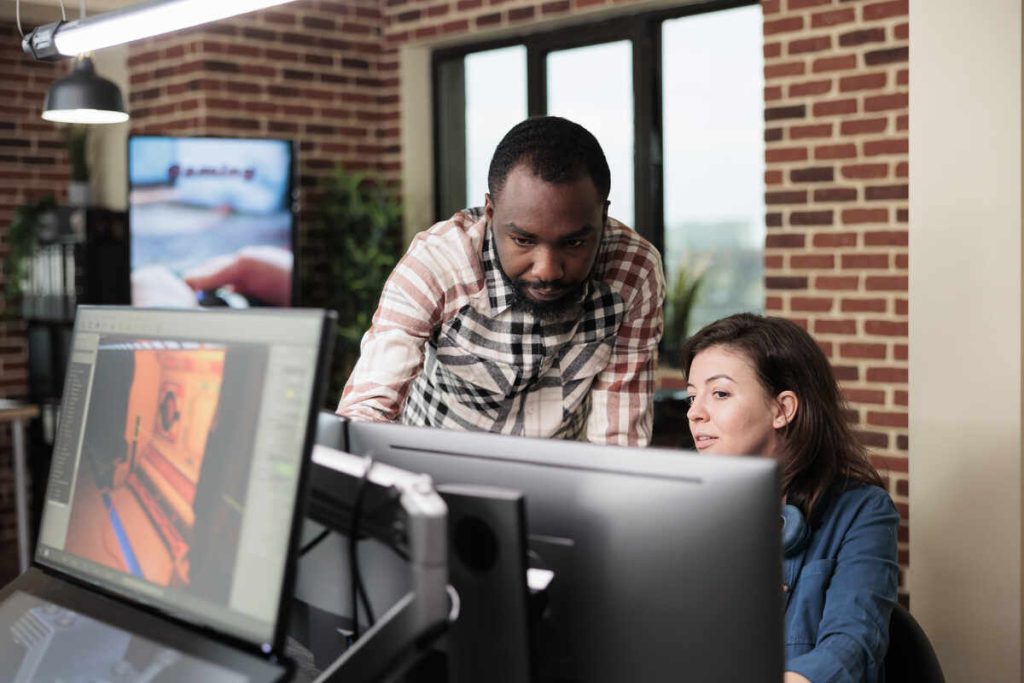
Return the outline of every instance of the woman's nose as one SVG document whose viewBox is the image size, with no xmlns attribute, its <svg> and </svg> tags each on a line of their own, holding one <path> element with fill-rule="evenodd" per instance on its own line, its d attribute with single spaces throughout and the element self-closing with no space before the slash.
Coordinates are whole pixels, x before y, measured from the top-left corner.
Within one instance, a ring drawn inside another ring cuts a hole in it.
<svg viewBox="0 0 1024 683">
<path fill-rule="evenodd" d="M 686 414 L 688 420 L 692 422 L 706 420 L 706 414 L 703 408 L 703 404 L 696 398 L 691 398 Z"/>
</svg>

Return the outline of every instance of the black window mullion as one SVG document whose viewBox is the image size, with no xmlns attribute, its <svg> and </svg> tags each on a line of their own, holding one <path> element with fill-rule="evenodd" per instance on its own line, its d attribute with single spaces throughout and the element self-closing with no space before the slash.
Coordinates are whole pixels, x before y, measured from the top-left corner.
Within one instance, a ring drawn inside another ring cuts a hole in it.
<svg viewBox="0 0 1024 683">
<path fill-rule="evenodd" d="M 547 108 L 547 78 L 546 63 L 547 51 L 535 42 L 528 42 L 527 47 L 527 76 L 528 116 L 541 116 L 546 114 Z"/>
<path fill-rule="evenodd" d="M 634 97 L 635 221 L 635 229 L 663 253 L 664 241 L 662 137 L 661 76 L 661 28 L 660 21 L 639 18 L 632 23 Z"/>
</svg>

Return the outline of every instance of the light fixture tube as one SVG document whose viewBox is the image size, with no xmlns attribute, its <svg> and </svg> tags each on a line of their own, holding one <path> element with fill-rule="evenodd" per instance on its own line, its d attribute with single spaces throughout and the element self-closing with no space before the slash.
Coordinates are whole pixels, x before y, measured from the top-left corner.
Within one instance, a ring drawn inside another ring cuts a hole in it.
<svg viewBox="0 0 1024 683">
<path fill-rule="evenodd" d="M 23 50 L 39 59 L 70 57 L 116 45 L 171 32 L 292 1 L 288 0 L 150 0 L 130 7 L 111 11 L 70 22 L 57 22 L 37 28 L 23 39 Z"/>
</svg>

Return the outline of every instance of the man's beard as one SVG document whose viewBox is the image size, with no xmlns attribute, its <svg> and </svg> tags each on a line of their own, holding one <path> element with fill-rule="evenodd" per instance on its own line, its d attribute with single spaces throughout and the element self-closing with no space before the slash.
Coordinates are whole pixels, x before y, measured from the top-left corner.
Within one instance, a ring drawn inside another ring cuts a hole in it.
<svg viewBox="0 0 1024 683">
<path fill-rule="evenodd" d="M 563 319 L 572 313 L 577 313 L 580 309 L 580 300 L 585 290 L 586 282 L 579 282 L 569 285 L 563 295 L 556 299 L 548 301 L 536 301 L 528 297 L 526 292 L 532 287 L 536 287 L 538 283 L 532 283 L 522 280 L 514 280 L 504 270 L 499 257 L 497 261 L 498 270 L 503 280 L 509 287 L 513 294 L 512 309 L 529 313 L 543 321 L 551 321 Z M 565 286 L 562 282 L 543 283 L 547 287 L 553 287 Z"/>
</svg>

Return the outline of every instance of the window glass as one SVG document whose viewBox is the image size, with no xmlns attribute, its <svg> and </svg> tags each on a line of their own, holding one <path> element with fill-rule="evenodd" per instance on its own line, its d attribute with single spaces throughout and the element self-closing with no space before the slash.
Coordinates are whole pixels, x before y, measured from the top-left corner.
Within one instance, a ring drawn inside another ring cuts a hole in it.
<svg viewBox="0 0 1024 683">
<path fill-rule="evenodd" d="M 632 46 L 628 40 L 608 43 L 552 52 L 547 57 L 547 114 L 568 118 L 582 125 L 595 135 L 604 150 L 611 172 L 611 185 L 609 214 L 634 228 L 634 127 L 632 61 Z"/>
<path fill-rule="evenodd" d="M 508 130 L 527 117 L 526 47 L 520 45 L 475 53 L 465 56 L 466 194 L 466 206 L 483 206 L 487 185 L 487 175 L 490 162 L 497 144 Z"/>
<path fill-rule="evenodd" d="M 664 205 L 665 214 L 664 253 L 670 294 L 681 270 L 690 277 L 704 269 L 704 279 L 689 318 L 689 334 L 708 322 L 738 311 L 763 311 L 764 178 L 762 17 L 759 4 L 665 21 L 662 26 Z"/>
</svg>

